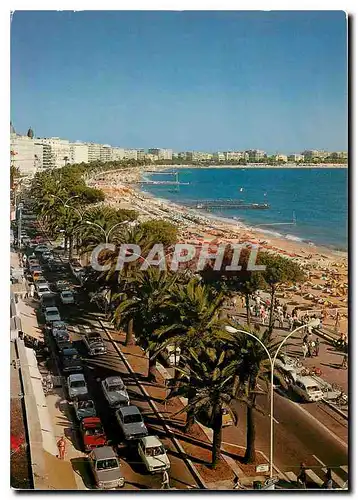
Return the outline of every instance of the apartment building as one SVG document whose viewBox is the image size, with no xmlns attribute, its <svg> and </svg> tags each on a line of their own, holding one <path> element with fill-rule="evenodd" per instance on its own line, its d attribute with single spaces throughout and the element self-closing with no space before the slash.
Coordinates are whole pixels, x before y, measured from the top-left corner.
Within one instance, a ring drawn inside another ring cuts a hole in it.
<svg viewBox="0 0 358 500">
<path fill-rule="evenodd" d="M 88 163 L 89 161 L 89 149 L 87 144 L 78 141 L 70 144 L 70 162 L 73 164 L 84 163 Z"/>
<path fill-rule="evenodd" d="M 194 151 L 190 151 L 192 152 L 186 152 L 186 160 L 190 162 L 190 161 L 197 162 L 205 161 L 213 159 L 213 154 L 204 152 Z"/>
<path fill-rule="evenodd" d="M 330 153 L 326 151 L 318 150 L 306 150 L 302 152 L 302 154 L 304 157 L 305 161 L 307 161 L 315 159 L 320 159 L 322 160 L 331 155 L 330 154 Z"/>
<path fill-rule="evenodd" d="M 101 145 L 100 154 L 100 161 L 104 162 L 108 162 L 111 161 L 112 152 L 112 148 L 110 145 L 106 144 L 105 145 Z"/>
<path fill-rule="evenodd" d="M 261 160 L 265 158 L 267 155 L 265 151 L 254 149 L 250 150 L 248 150 L 244 152 L 248 154 L 248 157 L 249 161 L 256 162 Z"/>
<path fill-rule="evenodd" d="M 226 158 L 225 159 L 225 154 L 222 152 L 214 152 L 212 156 L 213 160 L 217 162 L 225 162 Z"/>
<path fill-rule="evenodd" d="M 271 157 L 274 161 L 278 162 L 282 162 L 287 163 L 288 159 L 288 156 L 283 154 L 276 154 Z"/>
<path fill-rule="evenodd" d="M 148 148 L 148 153 L 158 157 L 160 161 L 161 160 L 172 160 L 173 156 L 173 151 L 172 149 L 154 148 L 150 148 L 149 150 Z"/>
<path fill-rule="evenodd" d="M 114 147 L 112 147 L 111 150 L 111 161 L 118 161 L 123 160 L 125 153 L 125 152 L 124 148 Z"/>
<path fill-rule="evenodd" d="M 31 137 L 18 135 L 16 134 L 11 134 L 10 141 L 10 155 L 11 164 L 18 168 L 19 168 L 20 174 L 24 176 L 32 176 L 35 174 L 38 167 L 37 161 L 35 157 L 39 150 L 35 148 L 35 141 Z"/>
<path fill-rule="evenodd" d="M 242 159 L 248 159 L 248 154 L 244 152 L 236 151 L 225 151 L 227 152 L 223 152 L 226 161 L 238 161 Z"/>
<path fill-rule="evenodd" d="M 130 159 L 137 160 L 137 150 L 135 149 L 125 149 L 124 152 L 124 159 Z"/>
<path fill-rule="evenodd" d="M 295 162 L 305 161 L 304 160 L 304 155 L 302 154 L 292 154 L 288 156 L 288 161 Z"/>
<path fill-rule="evenodd" d="M 158 161 L 159 159 L 158 155 L 157 155 L 150 153 L 146 153 L 144 158 L 146 161 L 153 162 Z"/>
</svg>

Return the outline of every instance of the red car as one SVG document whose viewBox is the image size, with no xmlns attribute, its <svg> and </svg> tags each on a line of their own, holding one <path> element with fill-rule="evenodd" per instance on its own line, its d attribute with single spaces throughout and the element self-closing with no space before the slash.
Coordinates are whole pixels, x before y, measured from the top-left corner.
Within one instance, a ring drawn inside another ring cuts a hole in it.
<svg viewBox="0 0 358 500">
<path fill-rule="evenodd" d="M 100 418 L 96 417 L 87 417 L 81 420 L 80 427 L 80 433 L 82 437 L 83 442 L 85 451 L 90 451 L 95 448 L 107 445 L 107 438 L 104 431 Z"/>
</svg>

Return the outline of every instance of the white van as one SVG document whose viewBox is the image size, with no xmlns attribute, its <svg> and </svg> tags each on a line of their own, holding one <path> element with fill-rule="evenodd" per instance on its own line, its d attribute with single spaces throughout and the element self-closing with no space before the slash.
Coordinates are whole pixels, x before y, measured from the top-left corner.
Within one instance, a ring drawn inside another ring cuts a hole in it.
<svg viewBox="0 0 358 500">
<path fill-rule="evenodd" d="M 295 382 L 291 386 L 294 392 L 295 392 L 303 399 L 308 402 L 314 402 L 319 401 L 323 399 L 324 395 L 322 391 L 319 387 L 317 383 L 312 377 L 308 376 L 302 376 L 296 378 Z"/>
</svg>

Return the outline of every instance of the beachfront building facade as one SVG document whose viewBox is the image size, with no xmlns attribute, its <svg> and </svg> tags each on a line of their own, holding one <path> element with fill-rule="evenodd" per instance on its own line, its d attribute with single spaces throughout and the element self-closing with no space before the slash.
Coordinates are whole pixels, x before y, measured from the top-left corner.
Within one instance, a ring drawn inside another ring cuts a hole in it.
<svg viewBox="0 0 358 500">
<path fill-rule="evenodd" d="M 35 174 L 37 169 L 36 154 L 37 150 L 35 147 L 35 141 L 31 137 L 12 134 L 10 138 L 10 158 L 11 164 L 19 169 L 20 175 L 27 176 L 31 176 Z"/>
<path fill-rule="evenodd" d="M 154 148 L 150 148 L 149 150 L 148 148 L 148 153 L 158 157 L 159 160 L 172 160 L 173 156 L 173 151 L 172 149 Z"/>
<path fill-rule="evenodd" d="M 287 163 L 288 159 L 288 156 L 283 154 L 276 154 L 271 157 L 275 162 L 286 163 Z"/>
<path fill-rule="evenodd" d="M 37 138 L 36 140 L 37 144 L 47 145 L 46 152 L 47 168 L 60 168 L 70 163 L 71 163 L 71 143 L 67 140 L 61 139 L 58 137 L 53 137 L 49 138 Z"/>
<path fill-rule="evenodd" d="M 111 159 L 112 152 L 112 148 L 110 145 L 106 144 L 101 146 L 100 155 L 100 161 L 105 162 L 109 162 Z"/>
<path fill-rule="evenodd" d="M 248 153 L 240 151 L 227 151 L 223 153 L 225 157 L 225 160 L 229 162 L 232 161 L 247 160 L 250 158 L 249 157 Z"/>
<path fill-rule="evenodd" d="M 222 152 L 214 152 L 212 156 L 214 161 L 217 162 L 225 162 L 225 154 Z"/>
<path fill-rule="evenodd" d="M 128 160 L 132 159 L 133 160 L 137 160 L 137 150 L 135 149 L 125 149 L 124 152 L 124 159 L 128 159 Z"/>
<path fill-rule="evenodd" d="M 205 152 L 193 151 L 189 151 L 191 152 L 186 152 L 186 156 L 185 157 L 186 161 L 191 162 L 199 162 L 211 160 L 213 159 L 213 154 Z"/>
<path fill-rule="evenodd" d="M 147 161 L 152 163 L 160 159 L 159 158 L 157 155 L 151 153 L 147 153 L 146 152 L 144 160 L 145 159 Z"/>
<path fill-rule="evenodd" d="M 304 157 L 305 161 L 318 160 L 323 160 L 331 155 L 330 154 L 330 153 L 326 151 L 318 150 L 306 150 L 302 152 L 302 154 Z"/>
<path fill-rule="evenodd" d="M 101 149 L 102 145 L 101 144 L 91 143 L 87 143 L 88 147 L 88 156 L 89 162 L 98 161 L 100 160 L 101 153 Z"/>
<path fill-rule="evenodd" d="M 73 164 L 83 163 L 87 163 L 89 162 L 89 158 L 88 145 L 84 143 L 78 141 L 70 144 L 70 162 Z"/>
<path fill-rule="evenodd" d="M 304 155 L 302 154 L 292 154 L 288 156 L 288 161 L 293 162 L 303 162 L 304 160 Z"/>
<path fill-rule="evenodd" d="M 248 160 L 251 162 L 259 162 L 263 160 L 267 157 L 267 155 L 265 151 L 256 149 L 251 149 L 253 150 L 246 150 L 245 153 L 247 153 L 248 157 Z"/>
<path fill-rule="evenodd" d="M 116 147 L 112 147 L 111 150 L 111 161 L 120 161 L 124 159 L 125 152 L 124 148 Z"/>
</svg>

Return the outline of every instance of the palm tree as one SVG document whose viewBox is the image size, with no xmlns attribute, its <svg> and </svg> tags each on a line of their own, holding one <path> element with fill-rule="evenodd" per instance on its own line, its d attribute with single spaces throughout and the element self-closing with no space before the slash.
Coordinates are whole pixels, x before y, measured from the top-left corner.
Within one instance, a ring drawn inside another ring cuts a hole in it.
<svg viewBox="0 0 358 500">
<path fill-rule="evenodd" d="M 148 377 L 149 380 L 154 380 L 157 354 L 158 338 L 157 332 L 159 328 L 166 324 L 168 317 L 166 313 L 167 305 L 171 298 L 171 290 L 176 280 L 176 274 L 170 275 L 166 272 L 161 271 L 155 268 L 151 268 L 138 274 L 135 283 L 133 292 L 130 297 L 120 302 L 114 314 L 114 319 L 117 323 L 127 325 L 130 320 L 133 320 L 136 326 L 136 330 L 148 353 L 149 360 Z"/>
<path fill-rule="evenodd" d="M 227 344 L 226 348 L 230 351 L 232 358 L 236 360 L 236 374 L 239 384 L 235 383 L 233 387 L 235 396 L 246 403 L 247 415 L 247 427 L 245 461 L 248 463 L 253 463 L 255 459 L 255 414 L 254 410 L 258 410 L 262 411 L 256 403 L 257 394 L 263 394 L 262 390 L 258 390 L 258 379 L 264 379 L 268 384 L 268 378 L 271 368 L 270 361 L 265 350 L 261 344 L 250 336 L 240 332 L 226 336 Z M 269 353 L 273 356 L 281 340 L 274 342 L 271 340 L 270 331 L 268 329 L 263 332 L 254 334 L 262 343 L 267 349 Z M 275 374 L 279 379 L 283 386 L 287 386 L 283 375 L 279 369 L 275 369 Z M 245 331 L 244 327 L 239 328 Z"/>
<path fill-rule="evenodd" d="M 178 413 L 185 411 L 193 415 L 204 414 L 211 416 L 213 432 L 212 453 L 212 467 L 216 466 L 221 454 L 222 432 L 222 416 L 224 408 L 227 409 L 232 416 L 236 425 L 237 422 L 237 414 L 230 404 L 237 399 L 232 393 L 232 386 L 237 364 L 235 359 L 230 358 L 230 354 L 217 344 L 216 347 L 208 347 L 201 341 L 199 349 L 189 348 L 185 357 L 186 365 L 186 370 L 183 370 L 184 376 L 181 380 L 179 386 L 171 393 L 170 397 L 176 396 L 180 394 L 189 395 L 193 386 L 195 391 L 195 395 L 189 399 L 187 406 Z"/>
<path fill-rule="evenodd" d="M 171 299 L 168 304 L 168 316 L 169 324 L 163 326 L 158 332 L 159 339 L 161 343 L 158 349 L 162 350 L 168 345 L 174 345 L 180 347 L 181 351 L 180 361 L 180 365 L 183 366 L 184 358 L 188 355 L 189 349 L 195 349 L 203 343 L 209 343 L 214 341 L 218 336 L 221 329 L 220 311 L 225 299 L 224 294 L 215 292 L 212 288 L 206 285 L 201 285 L 197 278 L 195 277 L 190 279 L 187 284 L 177 284 L 177 286 L 173 287 Z M 186 427 L 188 431 L 194 421 L 194 414 L 189 410 L 187 414 L 187 422 Z M 195 394 L 193 388 L 189 392 L 189 401 Z M 180 374 L 180 370 L 175 370 L 175 379 L 178 380 Z"/>
</svg>

